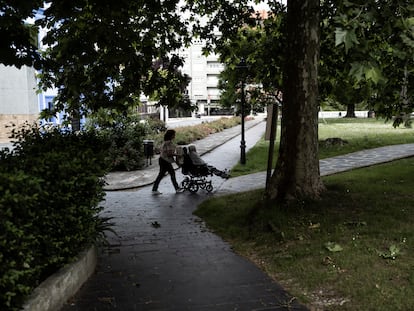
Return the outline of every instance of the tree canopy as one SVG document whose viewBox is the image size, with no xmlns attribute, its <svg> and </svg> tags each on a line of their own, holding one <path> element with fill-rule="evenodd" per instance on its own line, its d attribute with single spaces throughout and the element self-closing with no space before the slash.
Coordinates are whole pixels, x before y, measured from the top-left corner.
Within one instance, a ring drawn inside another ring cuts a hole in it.
<svg viewBox="0 0 414 311">
<path fill-rule="evenodd" d="M 0 29 L 2 36 L 0 43 L 0 63 L 7 65 L 13 65 L 19 68 L 24 65 L 39 67 L 39 58 L 40 60 L 37 44 L 37 30 L 35 26 L 27 24 L 26 21 L 29 18 L 35 18 L 36 10 L 42 6 L 43 0 L 2 0 L 0 3 Z"/>
<path fill-rule="evenodd" d="M 142 93 L 149 95 L 160 89 L 168 86 L 172 73 L 177 77 L 181 74 L 177 70 L 183 63 L 176 52 L 189 40 L 188 26 L 178 12 L 178 0 L 152 1 L 147 0 L 133 1 L 122 0 L 118 1 L 99 0 L 95 1 L 67 1 L 53 2 L 45 12 L 45 18 L 38 23 L 49 30 L 44 40 L 49 46 L 45 54 L 44 70 L 41 77 L 42 87 L 56 86 L 59 90 L 56 109 L 61 110 L 65 104 L 66 108 L 95 110 L 99 108 L 113 108 L 122 111 L 135 104 Z"/>
<path fill-rule="evenodd" d="M 101 108 L 107 108 L 125 112 L 129 106 L 136 105 L 141 94 L 151 95 L 162 90 L 164 103 L 178 105 L 171 93 L 183 92 L 183 83 L 188 83 L 188 77 L 184 77 L 179 70 L 182 65 L 182 60 L 178 55 L 178 50 L 189 42 L 190 37 L 188 21 L 180 13 L 179 0 L 145 0 L 129 1 L 125 0 L 113 1 L 108 0 L 46 1 L 46 6 L 37 17 L 34 27 L 41 27 L 47 30 L 43 43 L 46 51 L 38 51 L 28 38 L 26 27 L 15 27 L 24 24 L 23 20 L 27 17 L 34 17 L 42 5 L 41 1 L 11 1 L 0 8 L 8 14 L 0 15 L 0 27 L 8 32 L 14 26 L 16 31 L 7 36 L 8 41 L 2 41 L 6 46 L 0 50 L 8 52 L 0 61 L 7 65 L 35 65 L 42 70 L 39 76 L 41 89 L 56 88 L 57 92 L 53 113 L 64 110 L 79 115 L 86 115 Z M 16 45 L 17 39 L 21 40 L 21 47 Z M 25 57 L 19 57 L 22 52 Z"/>
<path fill-rule="evenodd" d="M 344 69 L 343 73 L 347 75 L 347 81 L 352 82 L 352 87 L 359 92 L 361 97 L 365 96 L 370 108 L 374 110 L 377 114 L 389 118 L 396 117 L 396 126 L 401 119 L 397 117 L 402 114 L 411 113 L 414 107 L 413 98 L 414 91 L 412 87 L 414 80 L 414 4 L 413 0 L 388 0 L 350 1 L 326 0 L 323 7 L 334 8 L 333 14 L 329 20 L 330 24 L 335 28 L 335 44 L 342 57 L 338 59 L 339 66 Z"/>
</svg>

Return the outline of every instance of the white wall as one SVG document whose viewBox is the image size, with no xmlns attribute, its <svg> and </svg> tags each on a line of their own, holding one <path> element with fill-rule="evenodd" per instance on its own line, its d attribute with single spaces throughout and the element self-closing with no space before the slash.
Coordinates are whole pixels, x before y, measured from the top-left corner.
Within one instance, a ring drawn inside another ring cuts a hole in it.
<svg viewBox="0 0 414 311">
<path fill-rule="evenodd" d="M 35 69 L 24 66 L 19 70 L 15 67 L 0 65 L 0 114 L 18 115 L 25 114 L 38 114 L 38 101 L 36 93 L 36 84 Z"/>
<path fill-rule="evenodd" d="M 319 118 L 336 118 L 345 117 L 346 113 L 346 111 L 320 111 L 318 115 Z M 355 111 L 355 116 L 361 118 L 361 117 L 365 117 L 365 119 L 368 115 L 368 111 Z"/>
</svg>

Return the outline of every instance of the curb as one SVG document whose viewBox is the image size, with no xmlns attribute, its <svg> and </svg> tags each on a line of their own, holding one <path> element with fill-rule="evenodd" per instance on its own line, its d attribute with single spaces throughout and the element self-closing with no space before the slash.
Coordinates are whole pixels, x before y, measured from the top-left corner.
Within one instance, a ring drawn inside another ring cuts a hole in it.
<svg viewBox="0 0 414 311">
<path fill-rule="evenodd" d="M 22 310 L 27 311 L 55 311 L 61 309 L 66 302 L 75 294 L 94 272 L 97 264 L 97 250 L 95 246 L 92 247 L 79 254 L 77 261 L 62 268 L 39 285 L 33 292 L 23 306 Z"/>
</svg>

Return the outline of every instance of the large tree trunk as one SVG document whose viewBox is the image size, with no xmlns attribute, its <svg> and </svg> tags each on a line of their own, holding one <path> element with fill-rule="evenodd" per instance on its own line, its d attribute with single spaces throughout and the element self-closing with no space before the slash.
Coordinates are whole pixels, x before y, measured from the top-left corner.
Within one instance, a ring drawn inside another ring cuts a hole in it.
<svg viewBox="0 0 414 311">
<path fill-rule="evenodd" d="M 287 0 L 287 7 L 287 33 L 288 41 L 286 66 L 284 72 L 284 87 L 281 128 L 281 139 L 278 159 L 275 171 L 271 179 L 270 186 L 267 193 L 267 197 L 272 200 L 287 201 L 306 198 L 315 199 L 319 197 L 324 188 L 320 176 L 318 152 L 318 72 L 320 37 L 319 31 L 320 5 L 320 0 Z"/>
<path fill-rule="evenodd" d="M 355 104 L 348 104 L 347 106 L 347 110 L 345 118 L 356 118 L 355 111 Z"/>
</svg>

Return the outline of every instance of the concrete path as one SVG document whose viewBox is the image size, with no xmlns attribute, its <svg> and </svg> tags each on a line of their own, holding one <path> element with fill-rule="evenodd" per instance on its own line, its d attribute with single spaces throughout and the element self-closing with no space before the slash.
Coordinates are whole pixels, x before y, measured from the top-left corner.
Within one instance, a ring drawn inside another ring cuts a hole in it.
<svg viewBox="0 0 414 311">
<path fill-rule="evenodd" d="M 66 304 L 63 310 L 120 310 L 124 311 L 135 310 L 215 310 L 307 310 L 252 263 L 234 253 L 229 244 L 208 230 L 200 219 L 192 214 L 198 205 L 215 194 L 237 192 L 264 187 L 266 172 L 224 180 L 218 177 L 213 177 L 214 190 L 211 195 L 201 190 L 195 194 L 187 193 L 175 194 L 168 175 L 162 180 L 159 190 L 164 194 L 159 196 L 152 196 L 149 184 L 154 180 L 158 170 L 157 160 L 153 160 L 153 164 L 143 171 L 111 174 L 107 177 L 108 186 L 103 216 L 113 217 L 117 234 L 109 236 L 109 247 L 102 249 L 100 253 L 96 272 L 73 299 Z M 325 175 L 395 159 L 414 155 L 414 144 L 409 144 L 364 151 L 321 161 L 321 173 Z M 204 153 L 203 159 L 221 169 L 230 168 L 240 159 L 240 128 L 234 128 L 196 143 L 198 150 Z M 264 133 L 265 123 L 258 120 L 249 124 L 246 133 L 247 148 L 251 148 Z M 177 180 L 181 181 L 183 177 L 177 170 Z"/>
</svg>

